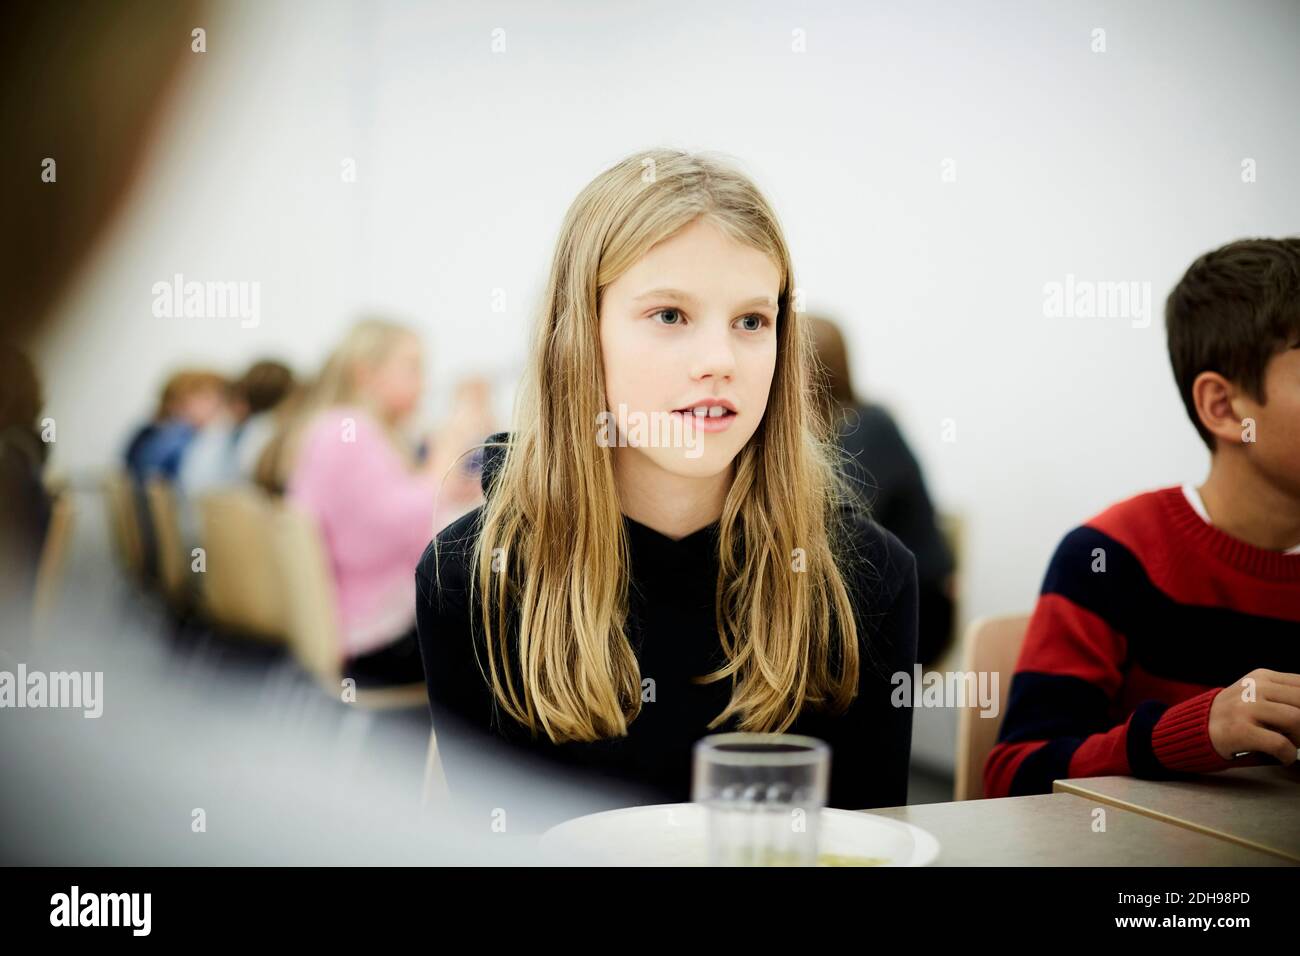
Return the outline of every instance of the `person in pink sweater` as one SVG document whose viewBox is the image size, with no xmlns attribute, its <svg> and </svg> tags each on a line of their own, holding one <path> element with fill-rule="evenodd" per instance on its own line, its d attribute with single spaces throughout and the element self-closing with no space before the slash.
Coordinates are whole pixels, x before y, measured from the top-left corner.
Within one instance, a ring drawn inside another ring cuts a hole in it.
<svg viewBox="0 0 1300 956">
<path fill-rule="evenodd" d="M 440 529 L 474 506 L 478 499 L 478 484 L 462 463 L 461 455 L 492 429 L 484 406 L 458 408 L 445 429 L 427 442 L 425 459 L 419 462 L 397 431 L 418 405 L 423 386 L 421 340 L 408 328 L 381 320 L 358 322 L 327 362 L 290 437 L 285 459 L 287 468 L 286 497 L 316 519 L 335 579 L 345 676 L 367 685 L 414 683 L 424 679 L 415 631 L 415 568 L 428 541 Z"/>
</svg>

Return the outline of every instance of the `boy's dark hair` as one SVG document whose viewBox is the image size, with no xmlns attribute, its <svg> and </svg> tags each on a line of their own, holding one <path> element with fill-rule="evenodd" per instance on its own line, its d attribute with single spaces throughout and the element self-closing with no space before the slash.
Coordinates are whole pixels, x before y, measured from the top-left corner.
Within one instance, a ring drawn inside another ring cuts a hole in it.
<svg viewBox="0 0 1300 956">
<path fill-rule="evenodd" d="M 1166 305 L 1167 344 L 1173 371 L 1183 402 L 1196 429 L 1212 452 L 1216 449 L 1214 436 L 1203 426 L 1195 407 L 1192 386 L 1199 373 L 1215 370 L 1262 404 L 1266 401 L 1263 384 L 1265 367 L 1274 355 L 1289 348 L 1300 347 L 1300 238 L 1238 240 L 1201 256 L 1190 267 L 1168 297 Z"/>
<path fill-rule="evenodd" d="M 241 399 L 248 405 L 250 415 L 270 410 L 279 404 L 286 396 L 294 384 L 293 372 L 287 366 L 280 362 L 272 360 L 262 360 L 253 364 L 233 386 L 233 395 Z"/>
</svg>

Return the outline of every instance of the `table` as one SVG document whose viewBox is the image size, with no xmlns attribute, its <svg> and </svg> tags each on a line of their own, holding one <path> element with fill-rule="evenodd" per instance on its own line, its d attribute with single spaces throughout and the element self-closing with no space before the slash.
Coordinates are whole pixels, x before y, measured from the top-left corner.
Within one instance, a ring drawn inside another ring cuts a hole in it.
<svg viewBox="0 0 1300 956">
<path fill-rule="evenodd" d="M 1112 805 L 1105 806 L 1105 832 L 1093 832 L 1093 822 L 1100 801 L 1066 792 L 1030 796 L 915 805 L 865 811 L 880 816 L 916 825 L 932 833 L 941 844 L 936 866 L 1286 866 L 1289 862 L 1275 854 L 1158 820 L 1149 815 Z"/>
<path fill-rule="evenodd" d="M 1300 765 L 1234 769 L 1180 781 L 1155 781 L 1119 776 L 1056 780 L 1054 794 L 1072 795 L 1202 834 L 1252 850 L 1273 854 L 1293 863 L 1300 863 Z"/>
</svg>

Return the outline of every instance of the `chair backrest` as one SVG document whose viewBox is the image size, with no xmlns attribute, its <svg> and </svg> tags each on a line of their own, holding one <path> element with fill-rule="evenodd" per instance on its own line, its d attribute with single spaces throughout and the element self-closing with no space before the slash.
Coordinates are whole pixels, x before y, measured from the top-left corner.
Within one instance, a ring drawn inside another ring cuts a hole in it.
<svg viewBox="0 0 1300 956">
<path fill-rule="evenodd" d="M 292 652 L 300 664 L 333 692 L 338 690 L 343 658 L 334 580 L 327 553 L 314 517 L 289 502 L 276 503 L 271 523 L 282 590 L 286 600 L 287 635 Z"/>
<path fill-rule="evenodd" d="M 180 529 L 175 491 L 170 483 L 154 476 L 146 482 L 146 495 L 156 541 L 159 578 L 165 595 L 173 605 L 180 606 L 187 603 L 190 591 L 189 555 L 185 552 Z"/>
<path fill-rule="evenodd" d="M 136 511 L 136 500 L 132 483 L 126 472 L 117 467 L 108 472 L 103 481 L 104 495 L 113 537 L 119 559 L 127 572 L 138 580 L 143 577 L 144 569 L 143 544 L 140 531 L 140 524 Z"/>
<path fill-rule="evenodd" d="M 981 618 L 973 622 L 967 631 L 964 670 L 978 674 L 984 672 L 998 674 L 998 717 L 981 717 L 979 702 L 968 700 L 958 713 L 957 745 L 954 796 L 955 801 L 983 798 L 983 770 L 986 759 L 996 742 L 1002 716 L 1005 712 L 1010 683 L 1030 619 L 1028 614 Z"/>
<path fill-rule="evenodd" d="M 74 529 L 76 509 L 71 490 L 63 490 L 54 497 L 45 539 L 41 551 L 37 572 L 33 613 L 33 634 L 38 639 L 47 636 L 51 630 L 54 612 L 61 588 L 62 576 Z"/>
<path fill-rule="evenodd" d="M 233 487 L 202 494 L 197 501 L 206 571 L 200 576 L 202 602 L 205 613 L 217 624 L 249 636 L 277 643 L 286 642 L 288 636 L 287 601 L 277 554 L 273 523 L 277 506 L 264 491 L 250 487 Z"/>
</svg>

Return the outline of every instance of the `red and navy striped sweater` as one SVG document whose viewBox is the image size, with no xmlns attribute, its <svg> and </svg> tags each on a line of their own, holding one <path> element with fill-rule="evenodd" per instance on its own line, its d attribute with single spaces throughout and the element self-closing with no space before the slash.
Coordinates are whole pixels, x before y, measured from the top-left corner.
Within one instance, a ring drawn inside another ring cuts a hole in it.
<svg viewBox="0 0 1300 956">
<path fill-rule="evenodd" d="M 1257 668 L 1300 674 L 1300 555 L 1262 550 L 1225 534 L 1200 518 L 1177 486 L 1139 495 L 1115 505 L 1065 536 L 1051 560 L 1013 677 L 1004 719 L 983 773 L 986 798 L 1050 792 L 1055 778 L 1125 775 L 1158 779 L 1219 770 L 1232 765 L 1215 752 L 1208 733 L 1209 710 L 1216 693 Z"/>
</svg>

